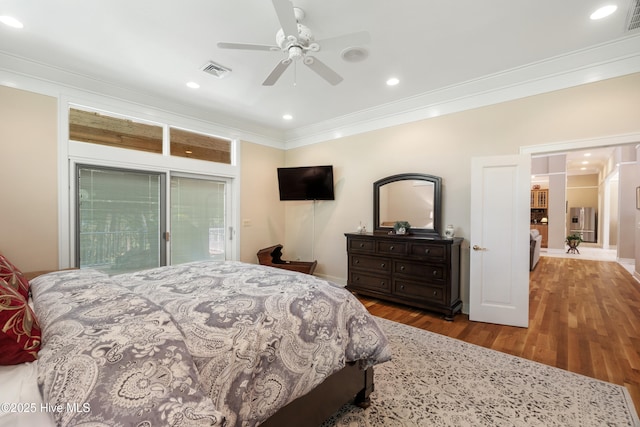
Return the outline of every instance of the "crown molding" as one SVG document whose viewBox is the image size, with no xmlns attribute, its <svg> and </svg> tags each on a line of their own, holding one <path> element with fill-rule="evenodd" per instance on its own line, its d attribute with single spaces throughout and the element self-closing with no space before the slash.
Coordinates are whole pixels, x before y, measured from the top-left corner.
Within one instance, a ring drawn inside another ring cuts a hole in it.
<svg viewBox="0 0 640 427">
<path fill-rule="evenodd" d="M 285 148 L 289 149 L 375 130 L 522 98 L 630 74 L 640 72 L 640 33 L 613 41 L 483 77 L 418 95 L 413 97 L 308 126 L 287 131 L 285 135 Z"/>
</svg>

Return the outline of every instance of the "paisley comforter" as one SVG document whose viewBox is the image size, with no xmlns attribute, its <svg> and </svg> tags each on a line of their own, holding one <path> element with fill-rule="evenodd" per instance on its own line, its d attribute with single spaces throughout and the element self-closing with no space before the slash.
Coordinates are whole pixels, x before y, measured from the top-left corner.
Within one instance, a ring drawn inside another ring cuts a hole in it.
<svg viewBox="0 0 640 427">
<path fill-rule="evenodd" d="M 198 425 L 256 426 L 291 401 L 307 393 L 348 362 L 361 361 L 370 365 L 390 360 L 390 351 L 386 338 L 366 309 L 345 289 L 312 276 L 265 266 L 226 261 L 192 263 L 109 277 L 96 271 L 82 270 L 52 273 L 35 279 L 31 285 L 35 309 L 43 332 L 43 345 L 39 355 L 39 382 L 45 403 L 65 408 L 53 414 L 58 426 L 93 422 L 97 425 L 185 426 Z"/>
</svg>

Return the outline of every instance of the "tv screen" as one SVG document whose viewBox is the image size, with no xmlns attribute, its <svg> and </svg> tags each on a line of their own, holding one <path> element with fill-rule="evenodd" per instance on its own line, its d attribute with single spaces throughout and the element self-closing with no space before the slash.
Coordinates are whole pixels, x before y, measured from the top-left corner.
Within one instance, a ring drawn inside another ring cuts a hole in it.
<svg viewBox="0 0 640 427">
<path fill-rule="evenodd" d="M 334 196 L 333 173 L 332 166 L 313 166 L 305 167 L 277 168 L 280 199 L 284 201 L 299 200 L 334 200 Z"/>
</svg>

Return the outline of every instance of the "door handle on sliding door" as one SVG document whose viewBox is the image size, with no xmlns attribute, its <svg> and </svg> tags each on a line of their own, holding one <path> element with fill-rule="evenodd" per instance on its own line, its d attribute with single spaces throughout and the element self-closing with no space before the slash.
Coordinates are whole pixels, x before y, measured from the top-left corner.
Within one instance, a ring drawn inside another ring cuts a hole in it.
<svg viewBox="0 0 640 427">
<path fill-rule="evenodd" d="M 472 249 L 475 251 L 485 251 L 488 249 L 479 246 L 477 245 L 473 245 Z"/>
</svg>

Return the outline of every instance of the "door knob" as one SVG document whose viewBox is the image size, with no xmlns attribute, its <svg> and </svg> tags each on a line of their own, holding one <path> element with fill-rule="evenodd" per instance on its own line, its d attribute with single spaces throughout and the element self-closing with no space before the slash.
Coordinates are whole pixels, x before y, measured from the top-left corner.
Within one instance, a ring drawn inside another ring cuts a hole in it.
<svg viewBox="0 0 640 427">
<path fill-rule="evenodd" d="M 481 247 L 477 245 L 475 245 L 472 247 L 474 251 L 484 251 L 487 249 L 482 247 Z"/>
</svg>

